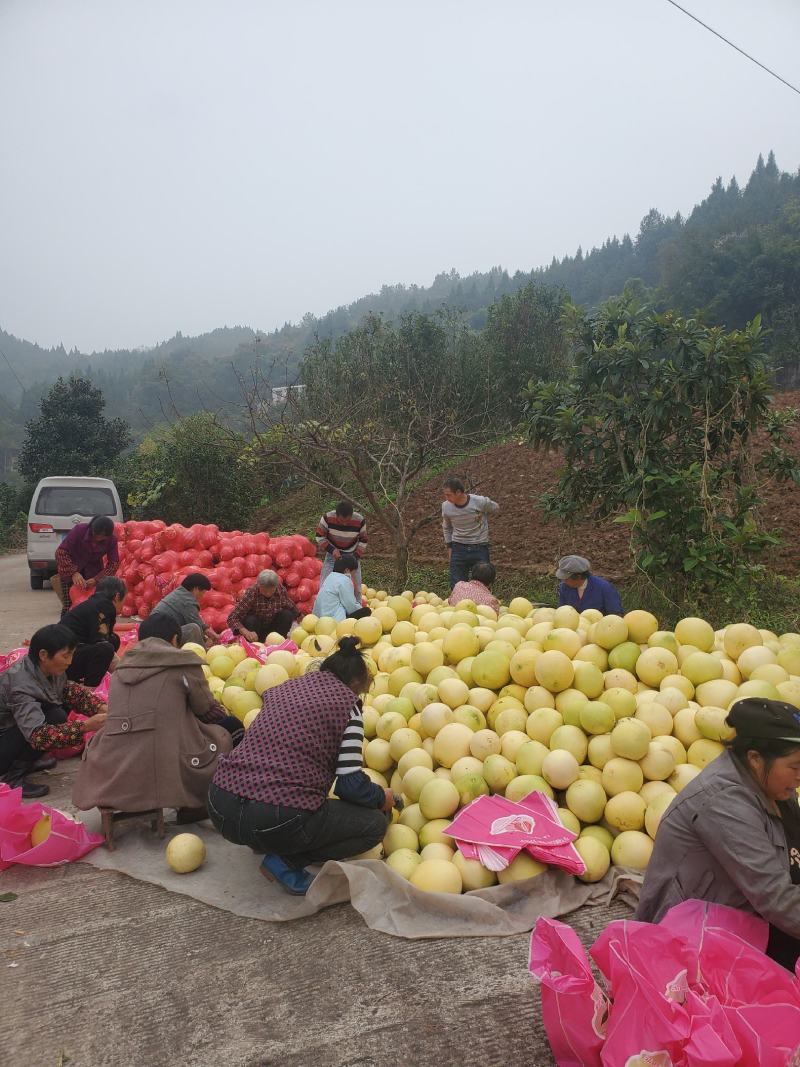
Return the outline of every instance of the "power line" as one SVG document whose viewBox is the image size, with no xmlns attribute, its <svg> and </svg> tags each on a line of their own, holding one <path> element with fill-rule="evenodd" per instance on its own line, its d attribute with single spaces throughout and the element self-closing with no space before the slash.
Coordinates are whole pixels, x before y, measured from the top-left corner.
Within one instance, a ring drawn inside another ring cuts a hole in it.
<svg viewBox="0 0 800 1067">
<path fill-rule="evenodd" d="M 682 6 L 674 0 L 667 0 L 671 5 L 686 15 L 752 62 L 800 96 L 800 89 L 785 79 L 773 70 L 751 55 Z"/>
<path fill-rule="evenodd" d="M 17 382 L 24 391 L 25 387 L 23 383 L 20 379 L 16 371 L 12 365 L 4 351 L 0 348 L 0 353 L 8 366 Z"/>
</svg>

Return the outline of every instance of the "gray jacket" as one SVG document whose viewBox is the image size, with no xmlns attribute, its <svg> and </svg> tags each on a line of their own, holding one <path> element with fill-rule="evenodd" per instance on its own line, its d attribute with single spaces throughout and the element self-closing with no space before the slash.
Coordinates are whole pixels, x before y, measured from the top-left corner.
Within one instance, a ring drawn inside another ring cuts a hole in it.
<svg viewBox="0 0 800 1067">
<path fill-rule="evenodd" d="M 206 624 L 200 614 L 199 605 L 191 592 L 180 586 L 163 598 L 154 608 L 152 614 L 162 613 L 172 618 L 181 626 L 189 624 L 195 624 L 200 626 L 202 634 L 206 634 Z"/>
<path fill-rule="evenodd" d="M 787 846 L 782 822 L 750 774 L 729 751 L 712 762 L 677 795 L 661 819 L 651 860 L 647 868 L 635 918 L 657 923 L 669 908 L 689 898 L 700 899 L 755 913 L 794 938 L 800 938 L 800 887 L 792 884 Z"/>
<path fill-rule="evenodd" d="M 449 547 L 453 542 L 466 545 L 489 544 L 489 526 L 487 516 L 498 514 L 500 505 L 487 497 L 469 493 L 467 501 L 462 507 L 446 500 L 442 504 L 442 526 L 445 542 Z"/>
<path fill-rule="evenodd" d="M 46 722 L 44 708 L 62 705 L 67 678 L 65 674 L 47 677 L 28 654 L 0 675 L 0 734 L 16 726 L 27 742 L 32 733 Z"/>
</svg>

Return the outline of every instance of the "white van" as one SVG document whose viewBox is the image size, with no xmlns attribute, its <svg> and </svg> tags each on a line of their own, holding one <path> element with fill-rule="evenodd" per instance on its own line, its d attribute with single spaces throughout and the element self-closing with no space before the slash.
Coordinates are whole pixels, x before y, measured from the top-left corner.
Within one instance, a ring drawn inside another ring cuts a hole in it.
<svg viewBox="0 0 800 1067">
<path fill-rule="evenodd" d="M 31 589 L 42 589 L 44 581 L 56 573 L 55 550 L 66 535 L 76 524 L 88 521 L 96 515 L 108 515 L 116 522 L 124 521 L 120 500 L 115 484 L 110 479 L 91 477 L 46 477 L 39 482 L 33 494 L 29 510 L 27 538 L 27 555 Z"/>
</svg>

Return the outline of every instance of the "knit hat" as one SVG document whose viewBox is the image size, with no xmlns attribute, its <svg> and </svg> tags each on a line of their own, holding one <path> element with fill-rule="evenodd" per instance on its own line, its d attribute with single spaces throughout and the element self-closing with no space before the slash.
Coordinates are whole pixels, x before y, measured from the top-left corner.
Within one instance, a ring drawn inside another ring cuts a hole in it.
<svg viewBox="0 0 800 1067">
<path fill-rule="evenodd" d="M 577 555 L 568 555 L 559 560 L 558 567 L 555 573 L 556 578 L 562 581 L 575 576 L 575 575 L 585 573 L 591 570 L 589 561 L 585 558 Z"/>
<path fill-rule="evenodd" d="M 782 701 L 753 697 L 738 700 L 731 708 L 727 717 L 727 723 L 736 730 L 738 736 L 746 738 L 795 742 L 800 746 L 800 710 L 791 704 Z"/>
</svg>

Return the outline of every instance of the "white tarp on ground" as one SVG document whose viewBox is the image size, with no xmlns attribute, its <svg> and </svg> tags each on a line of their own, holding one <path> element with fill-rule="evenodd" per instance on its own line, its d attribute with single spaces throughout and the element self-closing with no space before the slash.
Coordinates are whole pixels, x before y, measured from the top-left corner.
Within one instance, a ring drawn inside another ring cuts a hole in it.
<svg viewBox="0 0 800 1067">
<path fill-rule="evenodd" d="M 177 892 L 240 916 L 271 921 L 288 921 L 312 915 L 328 906 L 349 901 L 370 928 L 403 938 L 502 936 L 531 930 L 539 916 L 557 917 L 586 904 L 605 903 L 618 888 L 620 872 L 610 872 L 602 882 L 587 886 L 567 873 L 553 869 L 527 882 L 498 886 L 458 896 L 422 893 L 379 860 L 329 861 L 322 867 L 306 897 L 293 897 L 259 873 L 259 857 L 246 847 L 232 845 L 217 834 L 209 822 L 183 827 L 169 827 L 167 837 L 161 842 L 142 821 L 119 825 L 115 834 L 116 850 L 110 853 L 103 845 L 88 855 L 84 861 Z M 207 857 L 201 869 L 190 874 L 176 875 L 167 865 L 164 852 L 169 836 L 186 831 L 198 834 L 206 843 Z M 99 814 L 95 811 L 82 816 L 91 830 L 99 831 Z M 631 889 L 627 878 L 619 888 Z"/>
</svg>

